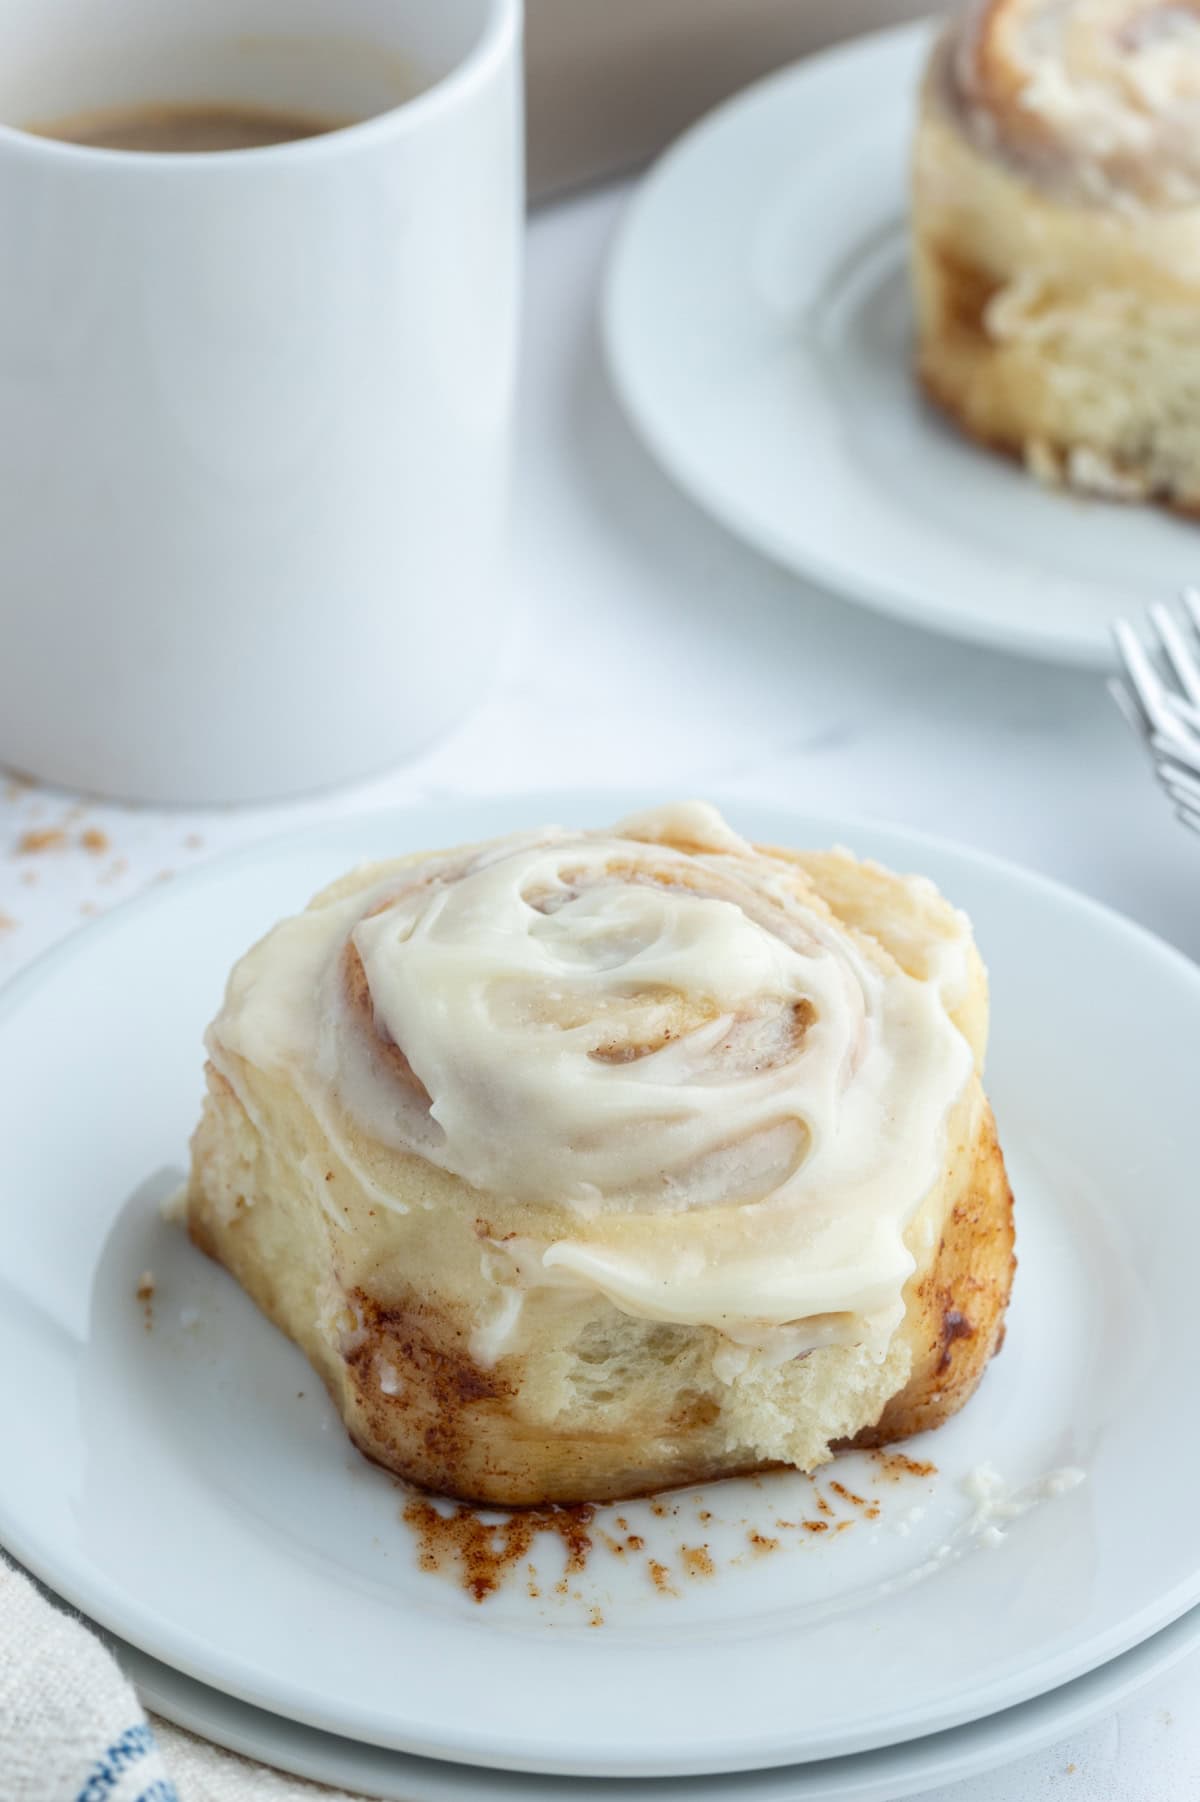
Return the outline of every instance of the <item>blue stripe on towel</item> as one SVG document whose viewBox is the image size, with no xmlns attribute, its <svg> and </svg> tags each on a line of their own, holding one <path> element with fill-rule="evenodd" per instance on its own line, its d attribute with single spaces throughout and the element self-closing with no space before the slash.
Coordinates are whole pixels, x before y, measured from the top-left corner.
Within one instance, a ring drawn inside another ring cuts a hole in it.
<svg viewBox="0 0 1200 1802">
<path fill-rule="evenodd" d="M 143 1722 L 131 1726 L 109 1746 L 92 1768 L 76 1798 L 76 1802 L 106 1802 L 133 1764 L 158 1750 L 150 1727 Z M 141 1792 L 134 1802 L 180 1802 L 174 1786 L 169 1780 L 159 1779 Z"/>
</svg>

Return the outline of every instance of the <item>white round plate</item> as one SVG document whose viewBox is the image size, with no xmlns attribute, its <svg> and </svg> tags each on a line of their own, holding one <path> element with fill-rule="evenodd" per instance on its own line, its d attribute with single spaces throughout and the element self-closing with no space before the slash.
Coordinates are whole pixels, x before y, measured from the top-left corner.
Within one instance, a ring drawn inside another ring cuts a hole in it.
<svg viewBox="0 0 1200 1802">
<path fill-rule="evenodd" d="M 1197 579 L 1200 533 L 1194 524 L 1151 510 L 1087 500 L 1042 488 L 1016 464 L 972 446 L 921 401 L 912 378 L 906 259 L 906 175 L 916 89 L 931 30 L 920 25 L 890 30 L 795 65 L 748 89 L 693 128 L 659 162 L 632 200 L 611 264 L 603 312 L 608 355 L 617 390 L 648 446 L 684 491 L 757 548 L 837 593 L 951 635 L 1052 660 L 1096 666 L 1110 662 L 1108 621 Z"/>
<path fill-rule="evenodd" d="M 21 1561 L 104 1626 L 182 1672 L 272 1712 L 372 1744 L 496 1767 L 607 1776 L 712 1773 L 854 1754 L 981 1718 L 1083 1674 L 1156 1632 L 1200 1599 L 1200 1553 L 1193 1524 L 1200 1449 L 1186 1425 L 1194 1410 L 1194 1272 L 1200 1257 L 1193 1160 L 1200 970 L 1132 925 L 1027 873 L 908 833 L 731 802 L 740 829 L 778 843 L 844 842 L 901 867 L 926 871 L 973 914 L 992 971 L 995 1020 L 989 1078 L 1018 1200 L 1021 1263 L 1006 1347 L 971 1404 L 940 1432 L 905 1449 L 938 1469 L 893 1480 L 861 1453 L 811 1481 L 792 1472 L 600 1511 L 587 1567 L 564 1581 L 560 1542 L 540 1539 L 525 1572 L 480 1606 L 446 1575 L 420 1569 L 400 1488 L 352 1450 L 305 1361 L 156 1207 L 182 1161 L 200 1095 L 200 1036 L 233 958 L 273 920 L 356 860 L 485 836 L 539 821 L 612 822 L 645 797 L 555 794 L 443 805 L 341 822 L 228 859 L 165 886 L 68 941 L 10 985 L 0 1006 L 0 1093 L 5 1099 L 0 1296 L 0 1537 Z M 964 1480 L 985 1459 L 1018 1491 L 1063 1464 L 1084 1466 L 1087 1480 L 1012 1521 L 997 1545 L 975 1527 Z M 144 1269 L 156 1276 L 152 1331 L 134 1294 Z"/>
<path fill-rule="evenodd" d="M 1192 1611 L 1142 1644 L 1087 1675 L 1028 1702 L 975 1723 L 872 1752 L 772 1770 L 679 1779 L 572 1779 L 569 1802 L 888 1802 L 987 1772 L 1075 1735 L 1200 1648 L 1200 1609 Z M 564 1802 L 562 1780 L 436 1762 L 327 1735 L 253 1708 L 199 1684 L 125 1645 L 113 1647 L 148 1708 L 212 1741 L 295 1774 L 390 1802 Z"/>
</svg>

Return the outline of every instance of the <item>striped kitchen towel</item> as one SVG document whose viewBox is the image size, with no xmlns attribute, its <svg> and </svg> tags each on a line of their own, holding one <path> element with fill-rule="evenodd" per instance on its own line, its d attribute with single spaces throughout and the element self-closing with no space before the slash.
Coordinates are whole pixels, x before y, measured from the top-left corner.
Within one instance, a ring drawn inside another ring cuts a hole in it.
<svg viewBox="0 0 1200 1802">
<path fill-rule="evenodd" d="M 363 1802 L 346 1794 L 296 1779 L 219 1749 L 160 1720 L 149 1721 L 110 1652 L 92 1628 L 37 1587 L 0 1555 L 0 1794 L 5 1802 Z"/>
</svg>

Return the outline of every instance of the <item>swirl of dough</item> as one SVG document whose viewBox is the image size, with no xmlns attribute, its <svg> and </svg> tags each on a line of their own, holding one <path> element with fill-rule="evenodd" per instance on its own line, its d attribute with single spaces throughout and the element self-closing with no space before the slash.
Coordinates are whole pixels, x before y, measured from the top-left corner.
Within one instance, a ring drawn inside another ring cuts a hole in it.
<svg viewBox="0 0 1200 1802">
<path fill-rule="evenodd" d="M 293 1073 L 349 1160 L 365 1145 L 427 1160 L 476 1192 L 551 1218 L 547 1232 L 510 1233 L 498 1251 L 514 1284 L 597 1289 L 631 1314 L 714 1327 L 741 1344 L 761 1344 L 780 1328 L 807 1327 L 781 1342 L 781 1355 L 831 1340 L 889 1336 L 902 1312 L 901 1289 L 914 1264 L 904 1231 L 944 1170 L 946 1121 L 972 1076 L 972 1049 L 950 1016 L 953 955 L 966 959 L 970 928 L 951 911 L 937 978 L 908 973 L 874 937 L 838 919 L 796 858 L 758 850 L 732 832 L 714 810 L 694 804 L 636 817 L 609 832 L 547 831 L 361 874 L 277 929 L 236 970 L 209 1049 Z"/>
<path fill-rule="evenodd" d="M 968 11 L 951 42 L 945 66 L 951 92 L 979 148 L 1009 155 L 1037 180 L 1080 198 L 1161 208 L 1191 205 L 1200 197 L 1200 6 L 1193 0 L 983 0 Z"/>
</svg>

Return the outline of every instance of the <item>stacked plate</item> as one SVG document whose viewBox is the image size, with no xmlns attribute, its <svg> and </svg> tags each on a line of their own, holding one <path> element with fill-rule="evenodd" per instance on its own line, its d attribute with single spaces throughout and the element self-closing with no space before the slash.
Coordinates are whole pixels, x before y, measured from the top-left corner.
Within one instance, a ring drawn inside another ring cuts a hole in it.
<svg viewBox="0 0 1200 1802">
<path fill-rule="evenodd" d="M 107 917 L 26 972 L 0 1006 L 0 1093 L 23 1098 L 8 1120 L 0 1198 L 0 1441 L 5 1446 L 0 1538 L 19 1560 L 125 1642 L 128 1666 L 151 1707 L 219 1741 L 372 1796 L 446 1799 L 570 1793 L 750 1802 L 901 1795 L 993 1764 L 1070 1732 L 1200 1640 L 1200 1549 L 1195 1541 L 1194 1292 L 1200 1233 L 1190 1170 L 1200 971 L 1133 926 L 1068 892 L 979 855 L 896 831 L 729 802 L 738 829 L 768 843 L 849 843 L 856 851 L 927 873 L 972 914 L 991 971 L 995 1029 L 988 1074 L 1017 1200 L 1020 1266 L 1005 1348 L 970 1405 L 941 1431 L 891 1457 L 847 1456 L 812 1480 L 790 1473 L 596 1510 L 567 1536 L 547 1530 L 506 1563 L 484 1515 L 436 1533 L 400 1487 L 353 1452 L 307 1364 L 159 1210 L 179 1174 L 200 1097 L 200 1037 L 232 960 L 256 934 L 354 861 L 486 836 L 554 818 L 599 825 L 629 812 L 645 796 L 555 793 L 354 819 L 213 865 Z"/>
</svg>

